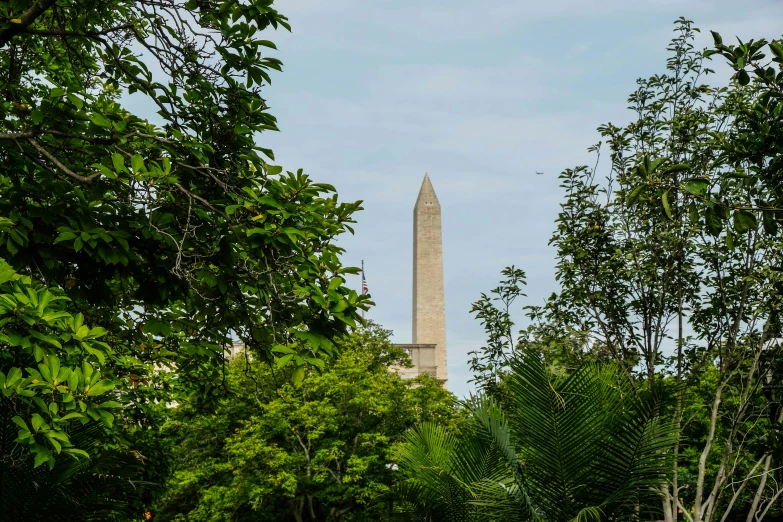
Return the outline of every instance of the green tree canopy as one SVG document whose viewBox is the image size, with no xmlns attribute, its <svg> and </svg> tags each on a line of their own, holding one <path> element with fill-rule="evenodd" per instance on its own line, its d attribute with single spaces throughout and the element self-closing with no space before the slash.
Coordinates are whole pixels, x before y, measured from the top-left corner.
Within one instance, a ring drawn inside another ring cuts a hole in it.
<svg viewBox="0 0 783 522">
<path fill-rule="evenodd" d="M 712 100 L 705 103 L 703 95 L 694 95 L 690 101 L 682 100 L 682 104 L 705 108 L 720 120 L 721 125 L 715 126 L 705 121 L 707 134 L 701 138 L 709 144 L 710 154 L 694 162 L 679 150 L 652 149 L 647 152 L 661 165 L 668 161 L 676 163 L 683 175 L 670 177 L 664 169 L 646 169 L 637 161 L 641 172 L 635 190 L 628 195 L 631 203 L 641 194 L 658 199 L 665 208 L 670 206 L 667 197 L 686 199 L 694 210 L 703 214 L 701 226 L 712 235 L 719 235 L 724 228 L 735 234 L 742 235 L 761 224 L 768 235 L 777 234 L 783 221 L 783 162 L 781 158 L 783 133 L 783 39 L 769 41 L 763 38 L 744 42 L 739 39 L 737 45 L 726 44 L 719 33 L 712 31 L 715 46 L 700 55 L 711 60 L 713 56 L 721 56 L 735 72 L 730 87 L 715 89 L 701 84 L 703 94 L 712 94 Z M 685 71 L 693 71 L 694 53 L 689 51 L 687 60 L 670 62 L 670 66 Z"/>
<path fill-rule="evenodd" d="M 239 357 L 232 362 L 228 383 L 232 393 L 221 400 L 215 413 L 203 413 L 197 404 L 181 404 L 163 432 L 170 446 L 176 468 L 155 513 L 156 520 L 220 521 L 227 520 L 309 521 L 382 520 L 388 513 L 388 494 L 396 478 L 389 452 L 411 426 L 422 421 L 449 423 L 453 414 L 454 398 L 428 375 L 404 382 L 389 366 L 410 364 L 405 352 L 389 343 L 389 333 L 372 324 L 346 338 L 339 346 L 342 355 L 324 370 L 309 369 L 300 386 L 290 383 L 291 370 Z"/>
<path fill-rule="evenodd" d="M 706 83 L 712 72 L 704 54 L 693 47 L 696 29 L 689 20 L 679 19 L 664 72 L 637 80 L 638 89 L 627 98 L 635 118 L 624 127 L 608 123 L 599 127 L 602 141 L 588 149 L 598 156 L 595 165 L 564 170 L 560 177 L 564 196 L 551 243 L 556 249 L 556 278 L 561 288 L 541 306 L 527 306 L 530 324 L 516 337 L 507 307 L 522 291 L 525 275 L 517 269 L 507 269 L 500 287 L 476 303 L 474 310 L 485 324 L 490 340 L 472 361 L 480 382 L 503 400 L 504 375 L 509 373 L 508 361 L 516 350 L 533 349 L 564 374 L 572 372 L 580 360 L 610 359 L 624 366 L 637 389 L 652 389 L 662 380 L 676 392 L 670 412 L 683 437 L 670 448 L 676 461 L 669 484 L 662 488 L 664 520 L 674 522 L 681 511 L 694 522 L 760 518 L 776 515 L 783 491 L 772 473 L 779 467 L 781 412 L 772 396 L 781 379 L 781 316 L 783 244 L 778 229 L 781 214 L 774 209 L 759 209 L 775 199 L 780 151 L 766 132 L 777 132 L 779 99 L 773 91 L 780 77 L 766 71 L 780 67 L 777 57 L 763 70 L 758 66 L 765 43 L 754 42 L 732 47 L 715 42 L 724 57 L 731 53 L 738 71 L 751 55 L 755 73 L 767 75 L 751 83 L 739 71 L 721 87 Z"/>
<path fill-rule="evenodd" d="M 112 402 L 96 412 L 82 406 L 74 386 L 46 398 L 42 381 L 60 391 L 68 377 L 90 398 L 113 388 L 115 401 L 125 406 L 118 420 L 130 432 L 148 423 L 151 404 L 173 400 L 172 390 L 185 394 L 211 392 L 222 382 L 224 347 L 238 337 L 259 360 L 272 359 L 275 346 L 296 352 L 289 365 L 322 364 L 332 353 L 332 340 L 356 324 L 359 309 L 367 306 L 367 298 L 345 287 L 345 276 L 356 271 L 342 266 L 334 237 L 348 230 L 360 203 L 339 203 L 334 187 L 313 182 L 303 171 L 289 172 L 271 164 L 273 152 L 257 144 L 263 131 L 277 129 L 260 91 L 282 63 L 270 55 L 276 45 L 263 37 L 271 29 L 290 27 L 269 1 L 23 0 L 0 3 L 0 164 L 0 256 L 21 279 L 4 277 L 0 327 L 0 370 L 15 392 L 4 395 L 23 430 L 37 433 L 33 439 L 20 433 L 42 462 L 67 447 L 63 418 L 83 413 L 110 422 Z M 79 404 L 80 412 L 58 407 L 60 403 Z M 156 112 L 137 109 L 151 105 Z"/>
</svg>

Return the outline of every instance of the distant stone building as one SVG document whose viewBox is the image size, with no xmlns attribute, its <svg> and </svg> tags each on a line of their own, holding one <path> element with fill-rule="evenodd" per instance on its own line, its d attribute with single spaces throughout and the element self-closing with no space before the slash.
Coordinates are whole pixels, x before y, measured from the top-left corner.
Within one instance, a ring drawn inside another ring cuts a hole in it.
<svg viewBox="0 0 783 522">
<path fill-rule="evenodd" d="M 396 346 L 405 350 L 408 354 L 413 364 L 413 368 L 394 368 L 404 380 L 414 378 L 424 373 L 437 377 L 436 344 L 397 344 Z"/>
<path fill-rule="evenodd" d="M 442 244 L 441 208 L 429 177 L 426 173 L 414 209 L 413 252 L 413 287 L 412 344 L 396 345 L 408 351 L 414 365 L 413 368 L 399 370 L 403 378 L 412 378 L 424 373 L 428 373 L 443 381 L 447 386 L 447 361 L 444 288 Z"/>
<path fill-rule="evenodd" d="M 229 358 L 233 358 L 237 355 L 245 353 L 244 348 L 244 343 L 238 341 L 234 341 L 231 346 L 227 350 Z"/>
</svg>

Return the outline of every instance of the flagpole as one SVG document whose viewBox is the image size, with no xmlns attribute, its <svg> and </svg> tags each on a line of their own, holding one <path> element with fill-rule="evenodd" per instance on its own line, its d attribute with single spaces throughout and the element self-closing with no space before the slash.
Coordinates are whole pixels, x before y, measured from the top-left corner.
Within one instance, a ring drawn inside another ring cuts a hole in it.
<svg viewBox="0 0 783 522">
<path fill-rule="evenodd" d="M 362 293 L 364 293 L 364 282 L 365 278 L 364 269 L 364 260 L 361 261 L 362 275 Z M 362 310 L 362 317 L 364 320 L 365 316 L 365 312 L 366 311 Z"/>
</svg>

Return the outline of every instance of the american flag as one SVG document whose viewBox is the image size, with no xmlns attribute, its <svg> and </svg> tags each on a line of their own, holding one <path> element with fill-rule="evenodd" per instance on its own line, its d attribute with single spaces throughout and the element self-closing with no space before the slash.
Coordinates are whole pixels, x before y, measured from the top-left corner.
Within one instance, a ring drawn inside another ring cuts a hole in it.
<svg viewBox="0 0 783 522">
<path fill-rule="evenodd" d="M 368 294 L 369 292 L 369 288 L 366 280 L 365 277 L 364 271 L 362 271 L 362 293 L 364 294 Z"/>
</svg>

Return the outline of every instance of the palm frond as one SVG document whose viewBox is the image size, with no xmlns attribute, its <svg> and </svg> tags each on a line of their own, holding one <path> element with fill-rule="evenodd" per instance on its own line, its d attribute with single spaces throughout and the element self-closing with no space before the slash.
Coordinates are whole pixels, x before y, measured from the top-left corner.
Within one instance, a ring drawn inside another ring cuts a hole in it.
<svg viewBox="0 0 783 522">
<path fill-rule="evenodd" d="M 657 509 L 660 505 L 658 487 L 666 478 L 671 466 L 667 456 L 676 438 L 673 426 L 658 417 L 663 396 L 662 388 L 641 396 L 632 390 L 620 369 L 614 364 L 585 364 L 565 379 L 556 381 L 546 371 L 537 354 L 528 352 L 513 362 L 509 385 L 514 407 L 507 415 L 518 451 L 525 464 L 525 477 L 528 488 L 535 497 L 535 505 L 551 520 L 573 520 L 588 507 L 599 509 L 607 516 L 621 517 L 634 510 Z"/>
<path fill-rule="evenodd" d="M 608 518 L 615 520 L 638 520 L 640 516 L 660 508 L 659 488 L 671 468 L 670 449 L 676 440 L 674 426 L 660 417 L 666 397 L 662 386 L 655 386 L 647 393 L 637 394 L 619 367 L 611 364 L 586 364 L 564 379 L 556 379 L 544 366 L 536 353 L 525 352 L 511 363 L 507 384 L 508 400 L 503 409 L 493 400 L 485 396 L 472 397 L 467 403 L 472 423 L 459 438 L 438 426 L 424 424 L 411 432 L 397 460 L 407 479 L 399 492 L 414 508 L 421 520 L 462 521 L 523 520 L 527 521 L 586 522 Z"/>
<path fill-rule="evenodd" d="M 484 429 L 470 429 L 459 440 L 443 428 L 432 424 L 422 424 L 408 434 L 407 440 L 396 456 L 400 468 L 405 470 L 408 478 L 397 490 L 398 496 L 412 506 L 412 511 L 418 513 L 420 520 L 436 520 L 446 522 L 465 522 L 494 520 L 487 517 L 487 499 L 491 498 L 494 512 L 501 507 L 514 508 L 516 504 L 511 501 L 509 489 L 513 492 L 514 485 L 506 468 L 502 454 Z M 437 518 L 431 518 L 437 512 Z"/>
</svg>

